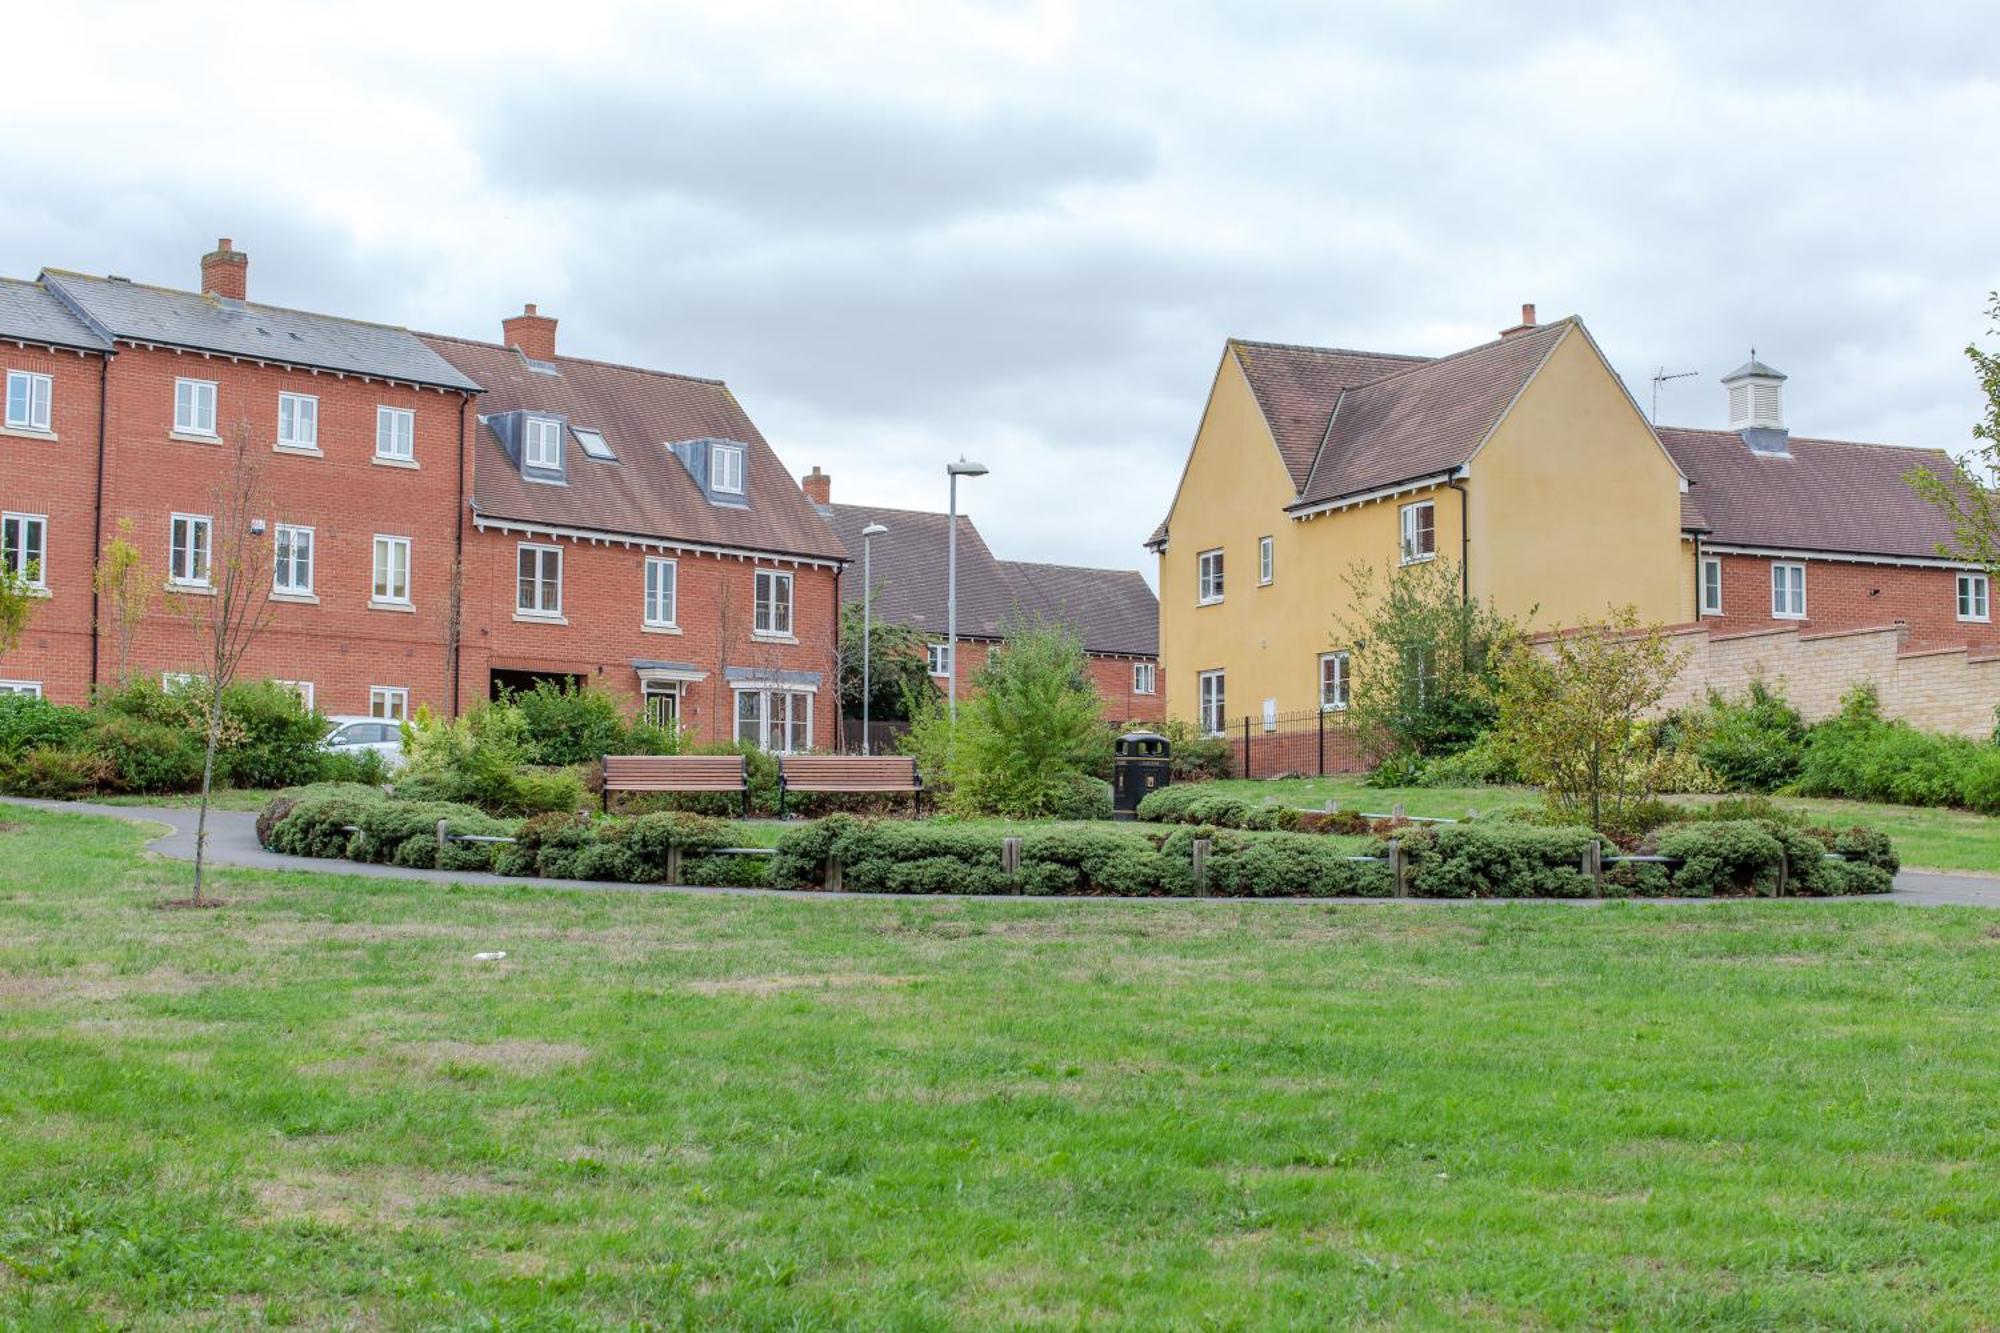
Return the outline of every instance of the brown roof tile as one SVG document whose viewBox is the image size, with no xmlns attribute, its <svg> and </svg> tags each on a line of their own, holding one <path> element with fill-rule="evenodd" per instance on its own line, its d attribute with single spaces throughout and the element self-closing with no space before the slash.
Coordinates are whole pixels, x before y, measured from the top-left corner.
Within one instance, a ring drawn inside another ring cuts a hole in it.
<svg viewBox="0 0 2000 1333">
<path fill-rule="evenodd" d="M 1950 541 L 1951 527 L 1942 513 L 1916 493 L 1903 478 L 1911 469 L 1924 468 L 1949 479 L 1953 474 L 1949 458 L 1943 451 L 1792 437 L 1788 443 L 1789 457 L 1754 454 L 1734 432 L 1663 427 L 1656 432 L 1691 484 L 1691 497 L 1710 530 L 1706 540 L 1719 544 L 1899 557 L 1938 558 L 1938 544 Z"/>
<path fill-rule="evenodd" d="M 1299 502 L 1307 506 L 1457 468 L 1472 456 L 1521 389 L 1576 321 L 1562 320 L 1425 363 L 1343 394 Z"/>
<path fill-rule="evenodd" d="M 1000 561 L 1001 566 L 1015 587 L 1017 607 L 1047 619 L 1071 624 L 1082 636 L 1086 649 L 1094 652 L 1146 656 L 1158 655 L 1158 603 L 1154 594 L 1138 571 L 1102 569 L 1031 562 Z"/>
<path fill-rule="evenodd" d="M 555 373 L 535 369 L 516 350 L 498 345 L 437 335 L 421 335 L 432 349 L 487 389 L 476 402 L 482 418 L 521 409 L 562 415 L 572 427 L 601 430 L 618 461 L 602 462 L 587 458 L 565 431 L 565 485 L 526 481 L 492 430 L 481 428 L 475 448 L 474 496 L 478 513 L 486 517 L 821 559 L 846 559 L 847 552 L 722 382 L 566 357 L 551 362 Z M 668 444 L 702 438 L 730 439 L 747 445 L 744 507 L 712 504 Z"/>
<path fill-rule="evenodd" d="M 1296 488 L 1303 489 L 1341 393 L 1425 363 L 1426 357 L 1237 340 L 1229 343 L 1256 398 Z"/>
</svg>

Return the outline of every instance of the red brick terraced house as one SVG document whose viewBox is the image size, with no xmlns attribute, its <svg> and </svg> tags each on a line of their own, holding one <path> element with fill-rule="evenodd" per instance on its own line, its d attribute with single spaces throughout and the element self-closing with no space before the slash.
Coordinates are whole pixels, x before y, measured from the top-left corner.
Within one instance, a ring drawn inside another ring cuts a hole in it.
<svg viewBox="0 0 2000 1333">
<path fill-rule="evenodd" d="M 466 698 L 550 676 L 583 680 L 643 704 L 656 720 L 676 720 L 701 741 L 748 740 L 774 752 L 835 748 L 839 714 L 836 668 L 839 578 L 846 554 L 724 383 L 560 355 L 555 321 L 531 307 L 503 323 L 503 344 L 426 335 L 427 346 L 484 387 L 471 439 L 474 485 L 467 525 L 462 653 Z"/>
<path fill-rule="evenodd" d="M 0 281 L 0 367 L 8 392 L 0 442 L 0 555 L 46 590 L 21 643 L 0 660 L 0 687 L 76 703 L 124 675 L 172 678 L 200 670 L 193 633 L 178 608 L 214 594 L 218 495 L 247 440 L 266 512 L 251 522 L 271 563 L 271 618 L 242 674 L 288 682 L 325 714 L 404 717 L 423 704 L 445 713 L 545 675 L 594 682 L 709 740 L 742 737 L 774 749 L 829 748 L 837 712 L 833 680 L 843 549 L 722 383 L 557 356 L 554 321 L 533 310 L 503 322 L 504 343 L 485 343 L 258 304 L 247 299 L 247 257 L 225 240 L 202 261 L 198 293 L 48 269 L 34 282 Z M 98 553 L 121 532 L 140 550 L 154 600 L 125 663 L 114 660 L 117 633 L 94 588 Z"/>
<path fill-rule="evenodd" d="M 1795 437 L 1784 426 L 1782 392 L 1785 376 L 1754 359 L 1723 379 L 1730 392 L 1730 430 L 1660 427 L 1656 432 L 1690 483 L 1683 499 L 1683 528 L 1692 555 L 1693 605 L 1701 623 L 1718 636 L 1796 628 L 1804 635 L 1897 625 L 1910 652 L 1949 647 L 1998 650 L 1987 574 L 1979 567 L 1939 554 L 1952 535 L 1945 514 L 1917 494 L 1905 479 L 1914 468 L 1952 477 L 1951 461 L 1944 451 Z"/>
<path fill-rule="evenodd" d="M 817 468 L 800 483 L 850 553 L 851 563 L 841 585 L 847 602 L 861 601 L 862 529 L 880 523 L 888 531 L 871 539 L 874 592 L 872 612 L 878 623 L 905 623 L 929 636 L 932 672 L 942 688 L 948 669 L 955 664 L 961 698 L 1013 622 L 1034 618 L 1067 623 L 1081 635 L 1106 718 L 1114 722 L 1157 721 L 1164 717 L 1158 679 L 1158 604 L 1139 572 L 998 560 L 968 517 L 958 517 L 958 662 L 950 664 L 946 631 L 947 514 L 830 503 L 830 478 Z"/>
</svg>

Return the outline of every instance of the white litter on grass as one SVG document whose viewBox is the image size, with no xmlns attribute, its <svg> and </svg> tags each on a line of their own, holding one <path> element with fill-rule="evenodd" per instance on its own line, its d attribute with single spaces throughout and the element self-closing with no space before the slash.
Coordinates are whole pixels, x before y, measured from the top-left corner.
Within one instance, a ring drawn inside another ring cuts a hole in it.
<svg viewBox="0 0 2000 1333">
<path fill-rule="evenodd" d="M 508 955 L 505 951 L 480 952 L 474 955 L 474 961 L 493 962 L 506 959 Z"/>
</svg>

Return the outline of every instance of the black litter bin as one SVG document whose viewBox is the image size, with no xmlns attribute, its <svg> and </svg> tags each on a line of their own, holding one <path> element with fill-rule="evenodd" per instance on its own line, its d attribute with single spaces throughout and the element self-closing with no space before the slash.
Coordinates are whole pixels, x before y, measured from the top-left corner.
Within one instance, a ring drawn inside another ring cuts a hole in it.
<svg viewBox="0 0 2000 1333">
<path fill-rule="evenodd" d="M 1136 819 L 1138 804 L 1150 792 L 1171 783 L 1171 744 L 1165 736 L 1153 732 L 1135 731 L 1119 736 L 1114 744 L 1114 815 L 1118 820 Z"/>
</svg>

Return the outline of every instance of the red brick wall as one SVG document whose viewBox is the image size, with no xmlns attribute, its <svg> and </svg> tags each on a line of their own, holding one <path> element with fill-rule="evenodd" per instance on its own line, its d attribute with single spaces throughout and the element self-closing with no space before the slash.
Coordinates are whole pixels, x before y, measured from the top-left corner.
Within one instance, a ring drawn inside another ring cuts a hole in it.
<svg viewBox="0 0 2000 1333">
<path fill-rule="evenodd" d="M 44 576 L 50 596 L 37 601 L 21 641 L 0 660 L 0 680 L 40 682 L 47 698 L 69 702 L 82 701 L 88 694 L 94 568 L 91 520 L 94 494 L 102 357 L 0 344 L 0 391 L 4 391 L 4 372 L 12 369 L 51 376 L 50 426 L 56 440 L 0 431 L 0 511 L 41 515 L 48 519 Z"/>
<path fill-rule="evenodd" d="M 2000 647 L 2000 637 L 1992 623 L 1966 623 L 1956 620 L 1956 571 L 1948 570 L 1805 560 L 1806 621 L 1774 618 L 1771 614 L 1771 558 L 1724 554 L 1717 557 L 1722 563 L 1722 616 L 1701 616 L 1702 623 L 1717 635 L 1798 625 L 1802 633 L 1882 626 L 1898 620 L 1907 622 L 1909 648 L 1951 646 Z"/>
<path fill-rule="evenodd" d="M 121 348 L 111 372 L 104 541 L 128 518 L 156 588 L 165 584 L 172 513 L 219 514 L 239 435 L 246 432 L 259 478 L 259 514 L 271 529 L 282 522 L 314 528 L 313 603 L 279 603 L 245 661 L 243 676 L 312 681 L 317 706 L 326 713 L 366 713 L 370 686 L 406 687 L 412 705 L 446 706 L 453 553 L 461 456 L 461 395 L 151 349 Z M 140 638 L 132 668 L 137 675 L 196 668 L 201 656 L 184 614 L 191 594 L 162 591 Z M 374 537 L 379 534 L 411 538 L 410 610 L 371 608 Z M 175 381 L 179 376 L 217 381 L 217 445 L 172 438 Z M 280 390 L 318 397 L 318 457 L 275 450 Z M 374 462 L 377 405 L 414 410 L 414 468 Z M 110 683 L 118 668 L 107 638 L 98 679 Z M 218 553 L 228 545 L 227 534 L 217 531 Z M 268 530 L 259 557 L 269 560 Z"/>
<path fill-rule="evenodd" d="M 1114 723 L 1133 721 L 1157 721 L 1164 718 L 1163 698 L 1158 688 L 1157 669 L 1155 692 L 1142 696 L 1133 691 L 1133 659 L 1092 655 L 1089 659 L 1092 678 L 1101 699 L 1104 718 Z M 960 639 L 956 673 L 960 698 L 971 692 L 971 683 L 985 666 L 993 645 L 987 641 Z M 943 688 L 943 677 L 936 677 L 937 683 Z"/>
<path fill-rule="evenodd" d="M 685 662 L 707 673 L 707 679 L 684 687 L 682 722 L 702 741 L 729 740 L 734 732 L 734 698 L 725 678 L 725 667 L 814 672 L 821 676 L 813 717 L 815 748 L 832 749 L 837 743 L 838 706 L 834 656 L 836 577 L 830 569 L 524 536 L 489 530 L 468 535 L 463 703 L 487 697 L 492 669 L 571 673 L 638 704 L 641 689 L 634 660 Z M 516 620 L 516 574 L 519 543 L 557 546 L 563 551 L 562 624 Z M 776 569 L 793 575 L 793 643 L 759 639 L 753 635 L 754 583 L 757 569 Z M 644 628 L 645 560 L 650 553 L 677 560 L 677 634 Z"/>
</svg>

